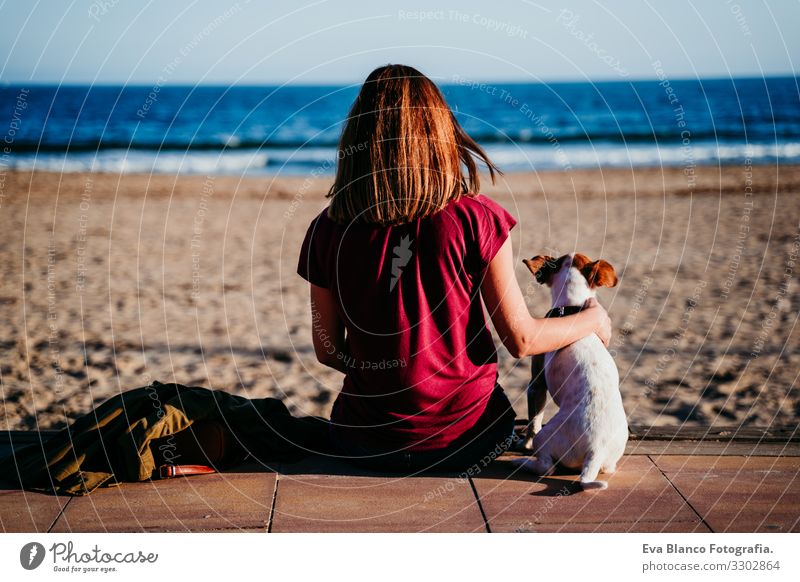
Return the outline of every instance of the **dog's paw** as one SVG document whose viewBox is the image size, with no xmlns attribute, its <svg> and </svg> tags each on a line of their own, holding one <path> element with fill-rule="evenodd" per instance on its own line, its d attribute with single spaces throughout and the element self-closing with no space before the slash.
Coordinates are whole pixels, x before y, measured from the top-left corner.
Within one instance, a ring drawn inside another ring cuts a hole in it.
<svg viewBox="0 0 800 582">
<path fill-rule="evenodd" d="M 588 481 L 580 483 L 581 487 L 584 491 L 591 490 L 603 490 L 608 488 L 608 483 L 604 481 L 594 480 L 596 481 Z"/>
</svg>

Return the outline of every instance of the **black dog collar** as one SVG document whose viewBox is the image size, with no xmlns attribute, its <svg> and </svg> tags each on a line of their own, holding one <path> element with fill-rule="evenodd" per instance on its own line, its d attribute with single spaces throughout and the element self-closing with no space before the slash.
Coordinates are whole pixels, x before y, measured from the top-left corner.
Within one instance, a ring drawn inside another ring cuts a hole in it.
<svg viewBox="0 0 800 582">
<path fill-rule="evenodd" d="M 562 317 L 576 314 L 583 310 L 583 306 L 561 306 L 552 309 L 546 313 L 545 318 L 549 318 Z"/>
</svg>

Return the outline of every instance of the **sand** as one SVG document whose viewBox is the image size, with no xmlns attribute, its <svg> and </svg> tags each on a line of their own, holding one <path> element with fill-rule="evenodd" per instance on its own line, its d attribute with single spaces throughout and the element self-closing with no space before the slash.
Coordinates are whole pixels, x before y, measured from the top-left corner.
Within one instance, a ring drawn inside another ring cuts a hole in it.
<svg viewBox="0 0 800 582">
<path fill-rule="evenodd" d="M 324 207 L 327 179 L 198 177 L 4 172 L 0 178 L 2 277 L 0 284 L 0 360 L 1 390 L 0 429 L 58 429 L 120 391 L 148 384 L 153 379 L 222 389 L 250 397 L 274 396 L 283 399 L 295 414 L 328 414 L 343 377 L 314 361 L 307 285 L 295 272 L 300 243 L 311 218 Z M 612 348 L 622 377 L 621 389 L 631 425 L 796 425 L 800 406 L 797 379 L 800 362 L 798 279 L 800 240 L 800 167 L 697 168 L 694 174 L 675 169 L 580 171 L 509 175 L 485 190 L 520 219 L 512 234 L 517 258 L 544 253 L 558 255 L 575 250 L 610 261 L 617 269 L 621 283 L 599 295 L 616 325 Z M 529 361 L 513 359 L 498 343 L 500 380 L 523 418 Z M 549 297 L 518 260 L 517 275 L 532 313 L 540 316 L 549 308 Z"/>
</svg>

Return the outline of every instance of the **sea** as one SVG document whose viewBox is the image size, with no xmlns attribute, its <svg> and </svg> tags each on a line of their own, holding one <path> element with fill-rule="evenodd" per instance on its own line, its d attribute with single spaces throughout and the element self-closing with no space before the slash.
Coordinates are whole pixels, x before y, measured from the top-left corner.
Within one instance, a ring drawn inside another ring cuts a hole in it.
<svg viewBox="0 0 800 582">
<path fill-rule="evenodd" d="M 156 86 L 92 86 L 0 85 L 0 169 L 32 169 L 61 172 L 164 173 L 254 175 L 323 175 L 335 172 L 338 138 L 359 86 Z M 555 83 L 503 83 L 474 81 L 455 77 L 439 85 L 460 123 L 503 171 L 569 170 L 575 168 L 670 166 L 690 169 L 697 165 L 800 163 L 800 78 L 795 77 Z"/>
</svg>

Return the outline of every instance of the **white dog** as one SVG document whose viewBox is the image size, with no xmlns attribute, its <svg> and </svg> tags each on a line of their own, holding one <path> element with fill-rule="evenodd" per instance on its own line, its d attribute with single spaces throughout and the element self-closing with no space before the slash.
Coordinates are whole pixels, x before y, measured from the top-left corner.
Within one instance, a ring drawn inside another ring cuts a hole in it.
<svg viewBox="0 0 800 582">
<path fill-rule="evenodd" d="M 619 373 L 612 357 L 597 335 L 591 335 L 557 351 L 547 353 L 544 358 L 544 383 L 533 377 L 528 389 L 531 443 L 536 459 L 518 459 L 515 464 L 539 475 L 550 475 L 556 463 L 571 469 L 581 469 L 580 482 L 583 489 L 605 489 L 608 483 L 597 480 L 598 472 L 613 473 L 624 452 L 628 437 L 628 428 L 619 388 Z M 555 258 L 540 255 L 524 261 L 539 283 L 551 286 L 553 307 L 547 317 L 568 315 L 579 311 L 589 298 L 595 297 L 597 286 L 614 287 L 618 282 L 613 266 L 602 260 L 592 262 L 584 255 L 577 253 Z M 543 409 L 547 390 L 560 409 L 554 417 L 542 428 Z"/>
</svg>

